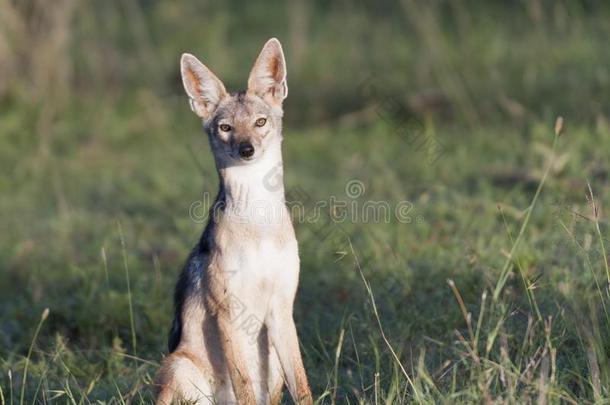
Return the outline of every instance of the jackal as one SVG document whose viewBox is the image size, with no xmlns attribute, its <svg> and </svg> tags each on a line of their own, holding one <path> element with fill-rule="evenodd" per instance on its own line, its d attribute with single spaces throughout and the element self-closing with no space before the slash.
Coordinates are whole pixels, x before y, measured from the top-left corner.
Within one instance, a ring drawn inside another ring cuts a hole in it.
<svg viewBox="0 0 610 405">
<path fill-rule="evenodd" d="M 282 104 L 287 95 L 286 64 L 280 42 L 273 37 L 264 45 L 249 75 L 247 90 L 232 94 L 227 93 L 222 82 L 193 55 L 183 54 L 181 60 L 182 81 L 194 113 L 201 118 L 211 146 L 220 180 L 218 196 L 210 211 L 209 221 L 198 243 L 192 251 L 178 280 L 175 291 L 175 316 L 169 336 L 169 355 L 163 360 L 158 379 L 160 390 L 157 403 L 166 405 L 175 400 L 184 400 L 198 404 L 221 403 L 256 404 L 279 403 L 285 382 L 294 402 L 311 405 L 312 399 L 301 357 L 297 333 L 292 314 L 299 273 L 298 246 L 285 200 L 282 176 Z"/>
</svg>

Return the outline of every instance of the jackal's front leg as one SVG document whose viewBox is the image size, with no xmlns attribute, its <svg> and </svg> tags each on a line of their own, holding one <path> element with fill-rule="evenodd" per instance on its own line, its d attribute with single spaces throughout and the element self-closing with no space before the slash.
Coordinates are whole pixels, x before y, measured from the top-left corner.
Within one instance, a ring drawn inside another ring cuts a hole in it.
<svg viewBox="0 0 610 405">
<path fill-rule="evenodd" d="M 289 391 L 294 401 L 298 404 L 308 405 L 313 403 L 312 395 L 308 383 L 306 373 L 304 368 L 300 351 L 297 333 L 292 314 L 292 299 L 285 301 L 276 301 L 272 306 L 267 323 L 271 342 L 277 352 Z"/>
<path fill-rule="evenodd" d="M 249 375 L 246 362 L 241 349 L 235 328 L 235 323 L 233 317 L 236 306 L 234 300 L 235 298 L 229 293 L 225 280 L 219 277 L 209 279 L 209 294 L 206 298 L 207 306 L 215 317 L 217 321 L 221 349 L 224 356 L 235 396 L 238 404 L 252 405 L 256 405 L 256 398 L 254 392 L 252 381 Z"/>
<path fill-rule="evenodd" d="M 227 312 L 221 310 L 218 314 L 218 324 L 222 350 L 226 360 L 229 374 L 236 399 L 238 404 L 252 405 L 256 405 L 256 399 L 253 388 L 252 382 L 247 369 L 247 365 L 242 354 L 241 349 L 235 336 L 236 336 L 230 316 Z"/>
</svg>

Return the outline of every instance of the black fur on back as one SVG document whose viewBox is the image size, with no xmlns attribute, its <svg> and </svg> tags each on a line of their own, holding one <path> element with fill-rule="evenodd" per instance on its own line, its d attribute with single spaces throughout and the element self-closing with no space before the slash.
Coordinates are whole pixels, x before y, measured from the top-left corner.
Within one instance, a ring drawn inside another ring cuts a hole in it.
<svg viewBox="0 0 610 405">
<path fill-rule="evenodd" d="M 196 246 L 191 253 L 180 275 L 174 291 L 175 316 L 170 330 L 168 344 L 168 349 L 170 353 L 175 351 L 180 342 L 183 322 L 182 315 L 184 304 L 187 297 L 198 293 L 201 288 L 201 277 L 203 270 L 202 266 L 203 262 L 199 246 Z"/>
<path fill-rule="evenodd" d="M 214 218 L 218 210 L 222 210 L 224 206 L 224 194 L 222 186 L 215 202 L 209 211 L 209 221 L 201 237 L 199 242 L 192 250 L 183 268 L 175 287 L 174 298 L 175 316 L 169 333 L 168 344 L 168 351 L 171 353 L 175 351 L 179 344 L 181 339 L 183 321 L 182 317 L 183 309 L 187 298 L 194 295 L 203 298 L 202 292 L 202 281 L 206 270 L 207 262 L 211 249 L 212 238 L 212 234 L 215 223 Z"/>
</svg>

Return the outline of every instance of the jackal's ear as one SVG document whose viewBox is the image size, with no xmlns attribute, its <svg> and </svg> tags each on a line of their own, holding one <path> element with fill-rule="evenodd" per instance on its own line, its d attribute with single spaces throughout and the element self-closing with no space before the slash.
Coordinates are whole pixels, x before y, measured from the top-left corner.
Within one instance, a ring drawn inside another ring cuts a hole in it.
<svg viewBox="0 0 610 405">
<path fill-rule="evenodd" d="M 281 44 L 275 37 L 266 42 L 255 63 L 250 73 L 248 81 L 248 92 L 254 93 L 268 102 L 276 105 L 281 106 L 283 99 L 287 97 L 288 91 L 286 79 L 286 64 Z"/>
<path fill-rule="evenodd" d="M 206 119 L 210 117 L 222 99 L 227 94 L 223 83 L 202 63 L 193 55 L 186 53 L 181 56 L 181 74 L 184 87 L 189 98 L 191 109 L 201 118 Z"/>
</svg>

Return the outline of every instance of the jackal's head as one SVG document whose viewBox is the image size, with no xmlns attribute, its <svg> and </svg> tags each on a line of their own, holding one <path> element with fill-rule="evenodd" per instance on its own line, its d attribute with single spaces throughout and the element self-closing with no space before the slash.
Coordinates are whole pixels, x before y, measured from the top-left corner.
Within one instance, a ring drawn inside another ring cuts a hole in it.
<svg viewBox="0 0 610 405">
<path fill-rule="evenodd" d="M 191 108 L 203 121 L 205 129 L 209 136 L 212 149 L 218 166 L 223 167 L 246 164 L 262 158 L 266 151 L 280 142 L 281 134 L 282 102 L 287 95 L 286 66 L 281 44 L 277 39 L 273 38 L 264 45 L 250 73 L 247 90 L 232 94 L 227 92 L 222 82 L 203 64 L 191 54 L 183 54 L 181 60 L 181 71 L 184 87 L 189 98 Z"/>
</svg>

